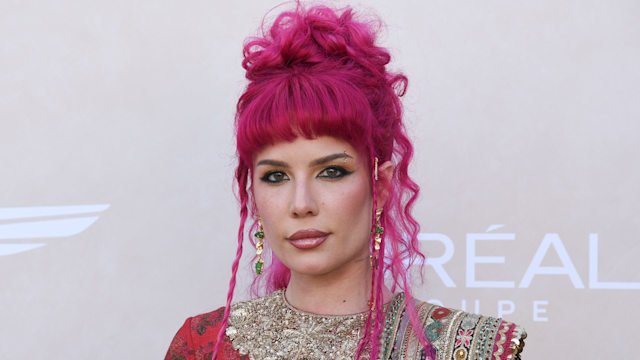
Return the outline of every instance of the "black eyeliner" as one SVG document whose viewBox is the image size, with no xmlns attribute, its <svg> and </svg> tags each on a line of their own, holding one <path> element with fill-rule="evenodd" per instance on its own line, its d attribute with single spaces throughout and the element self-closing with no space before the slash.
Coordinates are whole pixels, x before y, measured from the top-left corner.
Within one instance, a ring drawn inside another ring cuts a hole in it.
<svg viewBox="0 0 640 360">
<path fill-rule="evenodd" d="M 262 181 L 269 184 L 277 184 L 287 179 L 276 180 L 276 181 L 269 180 L 269 177 L 275 174 L 276 174 L 280 173 L 284 175 L 283 177 L 284 177 L 288 176 L 283 171 L 277 170 L 273 170 L 275 171 L 269 171 L 259 178 Z"/>
<path fill-rule="evenodd" d="M 323 176 L 321 177 L 326 178 L 332 180 L 339 179 L 349 175 L 353 174 L 355 170 L 351 171 L 346 170 L 346 169 L 341 166 L 336 165 L 332 165 L 323 169 L 320 173 L 324 172 L 329 169 L 333 169 L 338 171 L 342 174 L 336 177 Z"/>
</svg>

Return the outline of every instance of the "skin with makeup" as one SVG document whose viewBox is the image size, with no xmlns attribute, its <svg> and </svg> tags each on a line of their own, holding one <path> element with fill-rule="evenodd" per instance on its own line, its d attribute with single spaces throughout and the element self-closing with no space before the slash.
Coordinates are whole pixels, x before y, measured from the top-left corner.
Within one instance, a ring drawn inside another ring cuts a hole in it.
<svg viewBox="0 0 640 360">
<path fill-rule="evenodd" d="M 286 299 L 296 308 L 316 314 L 351 314 L 366 311 L 369 297 L 371 272 L 369 243 L 373 202 L 369 169 L 364 158 L 347 142 L 327 135 L 314 139 L 298 138 L 292 142 L 281 142 L 267 147 L 257 154 L 252 176 L 253 190 L 258 215 L 262 220 L 265 236 L 274 253 L 291 271 L 291 277 L 286 290 Z M 378 167 L 379 172 L 377 206 L 383 207 L 393 167 L 391 162 L 386 162 Z M 390 299 L 391 293 L 385 286 L 384 290 L 386 302 Z"/>
</svg>

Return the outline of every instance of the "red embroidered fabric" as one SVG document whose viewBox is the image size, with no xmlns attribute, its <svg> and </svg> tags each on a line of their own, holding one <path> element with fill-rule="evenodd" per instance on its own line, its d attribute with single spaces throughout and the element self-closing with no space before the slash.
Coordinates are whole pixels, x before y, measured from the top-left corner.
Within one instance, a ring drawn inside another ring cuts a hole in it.
<svg viewBox="0 0 640 360">
<path fill-rule="evenodd" d="M 211 360 L 212 354 L 221 324 L 224 313 L 224 306 L 214 311 L 189 318 L 185 322 L 176 334 L 170 345 L 164 360 Z M 236 360 L 236 359 L 249 360 L 248 356 L 239 354 L 232 346 L 230 339 L 225 335 L 219 351 L 219 355 L 217 360 Z"/>
</svg>

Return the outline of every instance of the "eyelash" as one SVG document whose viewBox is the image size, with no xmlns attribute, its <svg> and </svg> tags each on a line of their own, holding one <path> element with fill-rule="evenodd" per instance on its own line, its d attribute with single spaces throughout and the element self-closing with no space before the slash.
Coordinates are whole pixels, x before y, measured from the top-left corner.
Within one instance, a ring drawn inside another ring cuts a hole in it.
<svg viewBox="0 0 640 360">
<path fill-rule="evenodd" d="M 266 183 L 276 184 L 288 179 L 288 178 L 284 172 L 280 171 L 272 171 L 268 172 L 260 178 L 260 180 Z M 270 179 L 270 178 L 275 175 L 283 175 L 283 177 L 287 177 L 286 179 L 274 180 Z"/>
<path fill-rule="evenodd" d="M 354 171 L 348 171 L 342 167 L 338 166 L 330 166 L 323 169 L 316 177 L 331 180 L 339 179 L 351 174 Z M 261 181 L 272 184 L 278 184 L 289 179 L 286 173 L 279 170 L 268 172 L 260 178 Z M 339 174 L 331 176 L 325 173 L 328 171 L 337 171 Z M 278 180 L 270 178 L 277 175 L 283 176 Z"/>
</svg>

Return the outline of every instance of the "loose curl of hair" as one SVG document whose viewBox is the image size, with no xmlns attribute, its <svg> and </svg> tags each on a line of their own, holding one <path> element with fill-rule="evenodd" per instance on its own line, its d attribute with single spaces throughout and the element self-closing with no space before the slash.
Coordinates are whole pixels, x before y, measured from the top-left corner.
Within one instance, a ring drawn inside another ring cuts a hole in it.
<svg viewBox="0 0 640 360">
<path fill-rule="evenodd" d="M 377 23 L 356 20 L 352 8 L 336 10 L 323 6 L 304 7 L 298 3 L 295 9 L 279 14 L 268 30 L 263 27 L 261 36 L 247 39 L 243 51 L 243 65 L 249 84 L 238 101 L 235 123 L 238 163 L 235 175 L 240 205 L 240 221 L 237 247 L 222 325 L 212 357 L 216 359 L 228 320 L 243 244 L 247 218 L 256 212 L 250 181 L 254 157 L 263 147 L 283 141 L 292 141 L 301 136 L 310 139 L 325 135 L 349 141 L 368 160 L 371 176 L 373 204 L 372 226 L 375 227 L 376 181 L 374 174 L 374 159 L 378 158 L 380 163 L 390 160 L 395 164 L 387 199 L 381 219 L 384 235 L 379 252 L 384 255 L 380 265 L 372 271 L 370 302 L 374 307 L 368 311 L 364 334 L 356 353 L 357 360 L 366 349 L 372 359 L 378 359 L 380 338 L 384 325 L 383 296 L 384 274 L 388 274 L 392 292 L 401 288 L 405 293 L 410 321 L 428 356 L 435 360 L 435 350 L 426 337 L 416 314 L 408 272 L 415 261 L 424 262 L 424 255 L 419 251 L 417 237 L 419 225 L 410 213 L 420 188 L 408 175 L 408 167 L 413 154 L 413 148 L 402 122 L 402 106 L 399 98 L 406 92 L 407 78 L 403 74 L 386 71 L 390 56 L 387 50 L 376 45 Z M 251 293 L 256 296 L 287 287 L 291 272 L 271 253 L 271 263 L 263 269 L 264 274 L 254 279 Z M 372 228 L 371 245 L 372 254 L 374 232 Z M 251 231 L 256 227 L 255 219 L 250 226 Z"/>
</svg>

